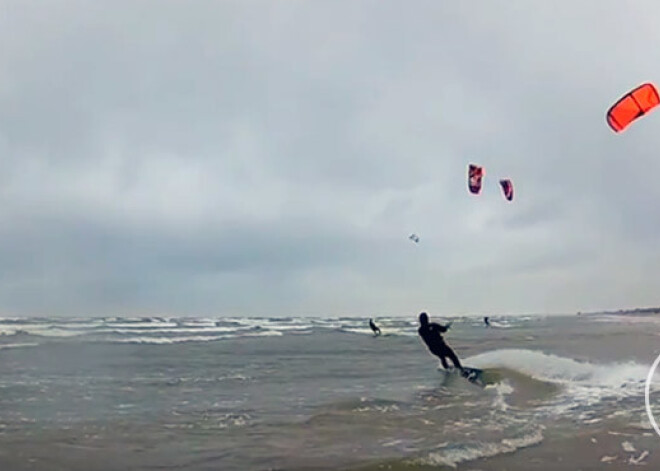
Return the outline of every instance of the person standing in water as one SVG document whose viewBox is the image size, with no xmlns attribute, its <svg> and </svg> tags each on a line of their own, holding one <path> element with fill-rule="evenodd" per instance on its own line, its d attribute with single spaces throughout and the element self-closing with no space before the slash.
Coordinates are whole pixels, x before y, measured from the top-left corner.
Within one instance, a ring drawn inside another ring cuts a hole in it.
<svg viewBox="0 0 660 471">
<path fill-rule="evenodd" d="M 463 371 L 463 368 L 458 358 L 454 352 L 445 342 L 441 334 L 447 332 L 451 325 L 451 323 L 443 326 L 437 323 L 430 323 L 426 312 L 422 312 L 419 316 L 420 325 L 418 333 L 428 348 L 431 353 L 439 358 L 444 368 L 448 370 L 448 364 L 446 358 L 450 359 L 455 367 Z"/>
<path fill-rule="evenodd" d="M 380 331 L 379 327 L 376 326 L 372 319 L 369 319 L 369 325 L 374 334 L 374 336 L 378 336 L 381 335 L 381 331 Z"/>
<path fill-rule="evenodd" d="M 485 317 L 484 318 L 484 322 L 487 327 L 490 327 L 489 317 L 487 316 Z"/>
</svg>

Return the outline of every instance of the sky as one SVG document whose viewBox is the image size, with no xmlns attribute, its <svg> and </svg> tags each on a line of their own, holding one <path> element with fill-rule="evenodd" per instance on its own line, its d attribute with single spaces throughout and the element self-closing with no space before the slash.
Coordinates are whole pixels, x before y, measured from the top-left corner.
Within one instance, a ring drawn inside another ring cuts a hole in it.
<svg viewBox="0 0 660 471">
<path fill-rule="evenodd" d="M 581 0 L 570 5 L 519 0 L 469 2 L 426 0 L 411 2 L 381 0 L 291 1 L 115 0 L 36 2 L 0 0 L 0 316 L 162 315 L 219 316 L 339 316 L 454 315 L 558 313 L 659 305 L 660 257 L 659 230 L 660 114 L 651 113 L 618 135 L 605 124 L 605 112 L 622 94 L 645 81 L 660 82 L 658 1 Z M 482 164 L 487 171 L 481 196 L 467 192 L 467 164 Z M 513 179 L 515 201 L 504 201 L 497 182 L 502 176 Z M 407 238 L 412 232 L 420 236 L 418 245 Z"/>
</svg>

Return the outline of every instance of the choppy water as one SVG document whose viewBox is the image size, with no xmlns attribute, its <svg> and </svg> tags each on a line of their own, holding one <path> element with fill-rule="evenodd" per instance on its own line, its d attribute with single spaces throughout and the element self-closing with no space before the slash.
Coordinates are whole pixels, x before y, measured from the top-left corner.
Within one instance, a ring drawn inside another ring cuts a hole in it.
<svg viewBox="0 0 660 471">
<path fill-rule="evenodd" d="M 650 427 L 644 413 L 644 382 L 650 365 L 660 351 L 657 318 L 603 316 L 492 318 L 492 328 L 485 328 L 480 319 L 457 318 L 446 337 L 466 365 L 485 369 L 490 383 L 485 389 L 438 370 L 437 363 L 417 338 L 415 315 L 408 318 L 376 319 L 384 335 L 374 339 L 365 319 L 345 318 L 223 319 L 123 318 L 87 319 L 0 319 L 0 469 L 138 469 L 171 468 L 191 470 L 344 469 L 385 465 L 400 469 L 444 469 L 541 445 L 551 437 L 568 436 L 586 428 L 633 429 L 649 436 Z"/>
</svg>

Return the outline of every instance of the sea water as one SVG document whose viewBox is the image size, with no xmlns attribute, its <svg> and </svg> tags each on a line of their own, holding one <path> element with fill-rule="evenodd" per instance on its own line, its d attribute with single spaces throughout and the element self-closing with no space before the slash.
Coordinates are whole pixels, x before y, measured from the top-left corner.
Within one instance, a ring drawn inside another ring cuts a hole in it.
<svg viewBox="0 0 660 471">
<path fill-rule="evenodd" d="M 445 374 L 418 338 L 416 315 L 393 318 L 375 318 L 384 335 L 374 337 L 365 318 L 80 318 L 0 319 L 0 470 L 106 470 L 117 469 L 250 470 L 429 469 L 578 469 L 626 469 L 630 466 L 658 463 L 660 438 L 653 433 L 644 407 L 644 383 L 651 364 L 660 351 L 660 318 L 613 315 L 493 317 L 488 328 L 479 317 L 435 318 L 431 321 L 455 322 L 445 337 L 465 365 L 484 369 L 489 384 L 481 388 L 454 374 Z M 651 397 L 660 415 L 660 399 L 654 379 Z"/>
</svg>

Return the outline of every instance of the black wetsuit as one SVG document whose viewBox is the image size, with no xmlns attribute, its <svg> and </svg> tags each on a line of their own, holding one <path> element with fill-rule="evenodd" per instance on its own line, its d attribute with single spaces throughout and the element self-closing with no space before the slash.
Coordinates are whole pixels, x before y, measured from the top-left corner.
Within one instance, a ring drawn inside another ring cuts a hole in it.
<svg viewBox="0 0 660 471">
<path fill-rule="evenodd" d="M 381 334 L 381 332 L 379 328 L 375 325 L 372 319 L 370 319 L 369 322 L 370 327 L 374 333 L 375 336 L 377 336 Z"/>
<path fill-rule="evenodd" d="M 462 370 L 462 366 L 458 358 L 451 348 L 446 344 L 443 338 L 440 334 L 445 332 L 448 330 L 448 326 L 443 326 L 436 323 L 427 323 L 421 325 L 418 331 L 419 334 L 427 346 L 430 352 L 439 357 L 442 364 L 445 369 L 448 369 L 447 357 L 451 360 L 455 367 Z"/>
<path fill-rule="evenodd" d="M 489 317 L 484 317 L 484 323 L 487 325 L 485 326 L 490 326 Z"/>
</svg>

